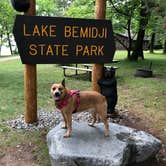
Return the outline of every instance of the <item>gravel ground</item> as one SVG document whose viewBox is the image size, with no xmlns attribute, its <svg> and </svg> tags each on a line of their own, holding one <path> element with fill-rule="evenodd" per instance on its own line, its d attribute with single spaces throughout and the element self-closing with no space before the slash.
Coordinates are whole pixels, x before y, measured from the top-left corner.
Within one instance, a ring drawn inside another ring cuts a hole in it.
<svg viewBox="0 0 166 166">
<path fill-rule="evenodd" d="M 25 115 L 19 115 L 16 119 L 10 120 L 9 120 L 6 122 L 9 127 L 12 128 L 19 129 L 30 130 L 30 131 L 34 130 L 38 130 L 44 128 L 52 128 L 59 124 L 62 120 L 63 122 L 63 118 L 59 110 L 51 111 L 39 110 L 38 113 L 38 122 L 31 124 L 29 124 L 25 123 L 24 116 Z M 91 122 L 92 118 L 91 114 L 88 112 L 83 112 L 79 113 L 73 114 L 73 120 L 80 122 L 87 122 L 87 123 Z M 121 118 L 111 119 L 110 118 L 108 119 L 112 122 L 119 123 L 121 122 Z"/>
</svg>

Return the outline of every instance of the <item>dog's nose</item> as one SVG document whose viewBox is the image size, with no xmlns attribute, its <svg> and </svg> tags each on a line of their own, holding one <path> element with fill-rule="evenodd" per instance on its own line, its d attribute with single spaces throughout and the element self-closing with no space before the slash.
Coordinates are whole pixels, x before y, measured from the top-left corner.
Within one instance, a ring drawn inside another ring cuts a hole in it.
<svg viewBox="0 0 166 166">
<path fill-rule="evenodd" d="M 59 91 L 58 93 L 57 91 L 55 94 L 56 97 L 59 97 L 60 95 Z"/>
</svg>

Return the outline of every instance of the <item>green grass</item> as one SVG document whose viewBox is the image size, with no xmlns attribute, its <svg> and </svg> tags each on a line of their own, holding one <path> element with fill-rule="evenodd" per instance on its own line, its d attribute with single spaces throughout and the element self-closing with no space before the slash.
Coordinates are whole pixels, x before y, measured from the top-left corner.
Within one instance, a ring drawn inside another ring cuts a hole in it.
<svg viewBox="0 0 166 166">
<path fill-rule="evenodd" d="M 142 108 L 145 109 L 149 108 L 150 110 L 154 109 L 154 110 L 158 109 L 158 111 L 165 111 L 165 99 L 166 99 L 164 95 L 166 92 L 166 86 L 165 82 L 166 78 L 166 66 L 165 68 L 166 60 L 166 55 L 160 54 L 152 54 L 146 53 L 145 60 L 143 61 L 133 62 L 129 62 L 129 61 L 124 59 L 122 63 L 122 58 L 120 64 L 117 65 L 121 67 L 118 71 L 118 79 L 119 97 L 122 97 L 122 100 L 119 100 L 120 104 L 125 105 L 124 99 L 127 99 L 129 107 L 134 104 L 135 106 L 135 101 L 141 102 L 142 106 L 146 106 Z M 137 68 L 148 68 L 148 67 L 151 61 L 153 63 L 152 67 L 155 77 L 151 78 L 145 78 L 135 77 L 134 74 Z M 119 54 L 118 57 L 119 59 Z"/>
<path fill-rule="evenodd" d="M 119 59 L 120 63 L 112 65 L 116 65 L 120 67 L 117 71 L 118 89 L 118 96 L 119 96 L 117 108 L 126 109 L 137 114 L 148 118 L 147 122 L 149 126 L 154 128 L 160 131 L 160 136 L 166 143 L 166 133 L 164 129 L 166 125 L 166 60 L 166 56 L 159 52 L 152 54 L 145 52 L 145 60 L 140 60 L 137 62 L 129 62 L 126 58 L 126 51 L 117 51 L 114 59 Z M 50 165 L 49 161 L 48 152 L 45 140 L 45 136 L 48 131 L 47 129 L 45 130 L 30 132 L 21 131 L 10 129 L 2 122 L 6 121 L 6 120 L 15 118 L 18 114 L 23 114 L 24 110 L 24 94 L 23 77 L 24 67 L 19 60 L 11 60 L 13 61 L 0 62 L 0 123 L 0 153 L 4 152 L 8 147 L 13 147 L 19 144 L 27 144 L 30 142 L 33 144 L 34 148 L 33 154 L 35 157 L 37 163 L 42 166 Z M 54 104 L 50 96 L 49 91 L 50 87 L 53 82 L 60 82 L 63 78 L 63 72 L 58 65 L 37 65 L 38 95 L 38 109 L 43 108 L 47 110 L 54 110 Z M 71 77 L 72 78 L 67 77 L 66 80 L 66 85 L 74 89 L 78 89 L 82 90 L 87 89 L 91 89 L 91 84 L 88 80 L 88 77 L 82 77 L 82 79 Z M 155 77 L 151 78 L 144 78 L 134 77 L 134 74 L 137 68 L 147 68 L 152 60 L 152 67 Z"/>
</svg>

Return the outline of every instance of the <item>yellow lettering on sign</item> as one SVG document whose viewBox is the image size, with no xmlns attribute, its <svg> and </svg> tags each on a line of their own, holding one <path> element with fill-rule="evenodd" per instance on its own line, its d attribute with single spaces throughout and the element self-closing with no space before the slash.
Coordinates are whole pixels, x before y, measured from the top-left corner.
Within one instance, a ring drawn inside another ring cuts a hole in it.
<svg viewBox="0 0 166 166">
<path fill-rule="evenodd" d="M 61 46 L 62 45 L 54 44 L 55 51 L 55 55 L 58 56 L 59 52 L 59 49 Z"/>
<path fill-rule="evenodd" d="M 72 29 L 72 37 L 74 38 L 78 38 L 79 37 L 78 32 L 78 28 L 80 27 L 76 26 L 73 26 Z"/>
<path fill-rule="evenodd" d="M 98 34 L 99 33 L 97 28 L 96 27 L 92 27 L 91 31 L 92 31 L 91 35 L 93 35 L 90 37 L 94 38 L 97 38 Z"/>
<path fill-rule="evenodd" d="M 79 52 L 83 51 L 83 46 L 81 45 L 76 45 L 76 56 L 80 55 L 79 54 Z"/>
<path fill-rule="evenodd" d="M 106 37 L 107 33 L 107 28 L 103 28 L 101 33 L 98 34 L 98 37 L 101 38 L 106 38 L 107 36 Z"/>
<path fill-rule="evenodd" d="M 50 25 L 50 35 L 49 33 L 50 37 L 56 37 L 55 32 L 56 25 Z"/>
<path fill-rule="evenodd" d="M 103 46 L 98 46 L 98 55 L 103 56 L 104 55 L 103 50 L 104 46 L 102 45 Z"/>
<path fill-rule="evenodd" d="M 31 34 L 28 34 L 26 31 L 26 26 L 27 25 L 23 24 L 23 35 L 26 36 L 31 36 Z"/>
<path fill-rule="evenodd" d="M 104 45 L 93 45 L 89 46 L 87 45 L 83 46 L 81 45 L 77 45 L 76 44 L 75 51 L 76 56 L 103 56 L 104 55 L 103 48 L 104 50 Z"/>
<path fill-rule="evenodd" d="M 37 48 L 36 44 L 30 44 L 29 49 L 29 54 L 34 56 L 37 55 Z"/>
<path fill-rule="evenodd" d="M 62 45 L 62 56 L 68 56 L 68 52 L 67 54 L 68 49 L 67 49 L 69 45 Z"/>
<path fill-rule="evenodd" d="M 88 30 L 88 38 L 91 38 L 91 32 L 92 34 L 91 30 L 91 27 L 89 27 Z"/>
<path fill-rule="evenodd" d="M 64 35 L 66 38 L 71 37 L 71 27 L 69 26 L 65 26 L 64 33 Z"/>
<path fill-rule="evenodd" d="M 81 27 L 80 30 L 80 38 L 88 38 L 88 28 L 86 27 L 84 31 L 83 27 Z"/>
<path fill-rule="evenodd" d="M 93 45 L 91 46 L 90 55 L 97 55 L 97 46 L 96 45 Z"/>
<path fill-rule="evenodd" d="M 48 32 L 47 31 L 48 25 L 42 25 L 41 28 L 41 36 L 48 36 Z"/>
<path fill-rule="evenodd" d="M 35 25 L 32 36 L 40 36 L 40 34 L 39 29 L 37 25 Z"/>
<path fill-rule="evenodd" d="M 87 45 L 84 47 L 83 56 L 85 56 L 85 54 L 89 56 L 89 50 Z"/>
<path fill-rule="evenodd" d="M 47 51 L 46 52 L 46 56 L 50 55 L 54 55 L 51 45 L 48 45 Z"/>
<path fill-rule="evenodd" d="M 107 37 L 107 28 L 105 28 L 105 40 Z"/>
<path fill-rule="evenodd" d="M 47 45 L 45 44 L 41 44 L 37 45 L 40 47 L 40 55 L 43 56 L 44 54 L 44 47 Z"/>
</svg>

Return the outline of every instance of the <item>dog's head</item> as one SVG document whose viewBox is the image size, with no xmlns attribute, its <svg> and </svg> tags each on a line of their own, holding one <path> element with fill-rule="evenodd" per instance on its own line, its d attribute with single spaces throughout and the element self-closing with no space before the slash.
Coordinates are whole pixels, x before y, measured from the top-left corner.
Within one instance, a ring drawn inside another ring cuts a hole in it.
<svg viewBox="0 0 166 166">
<path fill-rule="evenodd" d="M 56 102 L 61 101 L 64 97 L 65 99 L 65 97 L 67 93 L 67 89 L 65 87 L 65 79 L 63 79 L 63 81 L 59 84 L 53 84 L 51 87 L 50 91 L 53 98 Z"/>
</svg>

